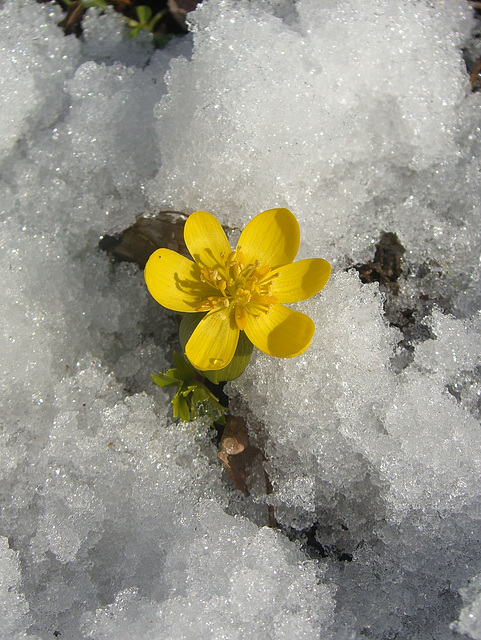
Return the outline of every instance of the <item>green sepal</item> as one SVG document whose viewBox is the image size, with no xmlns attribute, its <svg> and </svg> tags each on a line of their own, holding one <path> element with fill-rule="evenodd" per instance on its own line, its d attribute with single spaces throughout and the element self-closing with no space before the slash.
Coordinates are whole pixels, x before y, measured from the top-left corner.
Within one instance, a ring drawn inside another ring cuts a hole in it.
<svg viewBox="0 0 481 640">
<path fill-rule="evenodd" d="M 173 361 L 175 366 L 177 370 L 180 375 L 179 378 L 185 381 L 193 377 L 194 375 L 195 369 L 183 354 L 180 354 L 174 351 L 173 354 Z"/>
<path fill-rule="evenodd" d="M 249 363 L 253 349 L 253 344 L 247 337 L 244 331 L 239 332 L 239 339 L 235 353 L 230 363 L 222 369 L 218 370 L 200 371 L 203 376 L 215 384 L 222 382 L 236 379 L 242 374 Z M 179 335 L 181 345 L 184 350 L 190 337 L 199 323 L 206 314 L 204 313 L 190 313 L 183 316 L 180 324 Z"/>
<path fill-rule="evenodd" d="M 215 384 L 220 382 L 234 380 L 239 377 L 243 373 L 250 361 L 253 349 L 253 344 L 242 330 L 239 334 L 239 339 L 233 359 L 225 368 L 219 370 L 207 371 L 201 372 L 205 377 Z"/>
<path fill-rule="evenodd" d="M 182 349 L 185 351 L 185 347 L 190 337 L 195 329 L 206 313 L 202 312 L 198 312 L 196 313 L 189 313 L 183 314 L 180 324 L 179 331 L 179 338 Z"/>
</svg>

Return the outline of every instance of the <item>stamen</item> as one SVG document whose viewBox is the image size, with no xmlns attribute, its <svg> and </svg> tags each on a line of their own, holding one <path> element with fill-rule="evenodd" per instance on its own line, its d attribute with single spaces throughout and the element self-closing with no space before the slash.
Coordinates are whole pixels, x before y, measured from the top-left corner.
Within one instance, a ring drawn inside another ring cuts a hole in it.
<svg viewBox="0 0 481 640">
<path fill-rule="evenodd" d="M 233 310 L 235 322 L 239 330 L 244 330 L 247 325 L 248 316 L 258 317 L 262 313 L 267 313 L 278 300 L 272 294 L 273 288 L 273 280 L 280 275 L 279 272 L 271 273 L 271 268 L 267 265 L 263 266 L 258 259 L 245 266 L 245 258 L 240 245 L 237 248 L 226 256 L 224 252 L 220 254 L 223 264 L 216 269 L 202 268 L 200 278 L 202 282 L 212 286 L 220 295 L 209 296 L 198 303 L 196 310 L 201 311 L 215 311 L 228 314 Z"/>
<path fill-rule="evenodd" d="M 237 254 L 234 250 L 228 257 L 226 261 L 226 266 L 228 267 L 237 262 Z"/>
<path fill-rule="evenodd" d="M 225 299 L 228 307 L 229 301 L 224 298 L 213 296 L 209 296 L 208 298 L 203 300 L 197 305 L 196 310 L 199 311 L 209 311 L 214 309 L 224 304 Z"/>
<path fill-rule="evenodd" d="M 270 274 L 269 277 L 265 278 L 264 281 L 266 283 L 271 281 L 279 277 L 282 274 L 279 272 L 275 272 L 277 273 Z"/>
<path fill-rule="evenodd" d="M 269 295 L 254 295 L 253 297 L 253 301 L 257 304 L 272 306 L 277 303 L 278 299 L 273 296 Z"/>
<path fill-rule="evenodd" d="M 237 259 L 239 263 L 239 264 L 243 266 L 245 261 L 244 255 L 242 251 L 242 247 L 238 245 L 237 250 Z"/>
<path fill-rule="evenodd" d="M 262 267 L 258 267 L 257 272 L 258 273 L 260 278 L 264 278 L 269 272 L 270 271 L 270 267 L 269 266 L 266 266 Z"/>
</svg>

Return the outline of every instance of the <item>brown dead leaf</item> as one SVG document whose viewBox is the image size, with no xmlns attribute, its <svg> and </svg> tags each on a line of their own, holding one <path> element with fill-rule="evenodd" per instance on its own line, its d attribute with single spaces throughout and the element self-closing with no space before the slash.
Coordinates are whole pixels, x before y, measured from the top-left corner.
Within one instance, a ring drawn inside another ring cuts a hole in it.
<svg viewBox="0 0 481 640">
<path fill-rule="evenodd" d="M 81 22 L 86 10 L 80 2 L 74 1 L 72 4 L 68 6 L 65 16 L 57 25 L 63 29 L 65 35 L 74 34 L 78 36 L 81 32 Z"/>
<path fill-rule="evenodd" d="M 185 221 L 188 217 L 186 213 L 175 211 L 162 211 L 151 217 L 139 217 L 135 223 L 120 234 L 103 236 L 99 243 L 99 247 L 118 260 L 137 263 L 142 270 L 151 254 L 158 248 L 169 248 L 185 256 L 191 258 L 184 243 L 183 233 Z"/>
<path fill-rule="evenodd" d="M 382 232 L 380 240 L 376 245 L 376 252 L 373 260 L 361 265 L 355 265 L 355 269 L 359 272 L 359 277 L 363 283 L 377 282 L 390 288 L 395 295 L 399 290 L 399 286 L 397 281 L 402 272 L 402 257 L 405 251 L 396 234 L 391 232 Z"/>
<path fill-rule="evenodd" d="M 171 15 L 182 28 L 182 29 L 187 30 L 185 19 L 187 13 L 193 11 L 200 0 L 167 0 L 167 5 Z"/>
<path fill-rule="evenodd" d="M 228 416 L 226 425 L 221 440 L 219 447 L 218 456 L 236 488 L 247 496 L 250 494 L 247 485 L 248 477 L 246 467 L 251 465 L 255 458 L 262 454 L 257 447 L 250 445 L 246 422 L 244 418 L 232 416 Z"/>
</svg>

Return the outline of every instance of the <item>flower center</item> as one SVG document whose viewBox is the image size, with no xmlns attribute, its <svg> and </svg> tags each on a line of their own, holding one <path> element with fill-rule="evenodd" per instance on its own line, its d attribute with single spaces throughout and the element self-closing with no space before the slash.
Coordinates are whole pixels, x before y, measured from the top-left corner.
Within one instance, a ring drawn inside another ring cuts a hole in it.
<svg viewBox="0 0 481 640">
<path fill-rule="evenodd" d="M 197 307 L 197 311 L 208 311 L 222 307 L 233 311 L 236 324 L 240 330 L 245 330 L 248 314 L 258 316 L 262 313 L 268 313 L 272 306 L 277 303 L 277 299 L 272 294 L 274 280 L 279 276 L 279 272 L 272 273 L 270 266 L 262 266 L 259 260 L 252 264 L 245 264 L 242 248 L 238 246 L 236 250 L 230 253 L 227 257 L 222 253 L 219 269 L 201 268 L 201 280 L 219 291 L 219 295 L 212 295 L 201 301 Z"/>
</svg>

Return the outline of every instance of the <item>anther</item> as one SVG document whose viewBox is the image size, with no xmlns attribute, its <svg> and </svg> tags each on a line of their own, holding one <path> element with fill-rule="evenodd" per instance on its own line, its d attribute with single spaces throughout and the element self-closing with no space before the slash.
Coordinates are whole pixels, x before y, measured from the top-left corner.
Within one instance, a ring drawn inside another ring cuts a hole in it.
<svg viewBox="0 0 481 640">
<path fill-rule="evenodd" d="M 226 261 L 226 265 L 229 266 L 235 263 L 237 259 L 237 256 L 236 251 L 233 251 L 228 257 Z"/>
</svg>

